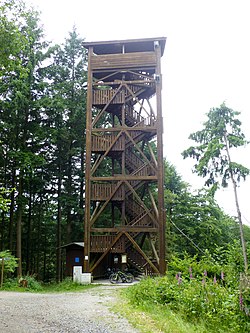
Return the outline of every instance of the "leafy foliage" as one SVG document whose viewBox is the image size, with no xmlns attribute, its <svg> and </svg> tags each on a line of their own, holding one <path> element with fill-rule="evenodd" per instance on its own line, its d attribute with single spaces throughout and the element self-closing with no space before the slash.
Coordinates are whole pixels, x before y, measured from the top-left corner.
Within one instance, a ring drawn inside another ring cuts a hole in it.
<svg viewBox="0 0 250 333">
<path fill-rule="evenodd" d="M 2 261 L 4 258 L 4 272 L 6 276 L 6 273 L 13 273 L 15 270 L 17 266 L 17 258 L 14 257 L 9 250 L 4 250 L 6 251 L 1 251 L 0 254 L 1 263 L 0 267 L 2 267 Z"/>
<path fill-rule="evenodd" d="M 0 211 L 8 211 L 9 207 L 8 207 L 10 203 L 10 199 L 8 198 L 6 198 L 6 194 L 7 194 L 11 191 L 8 191 L 4 188 L 0 188 Z"/>
<path fill-rule="evenodd" d="M 211 254 L 215 252 L 217 247 L 225 250 L 232 240 L 239 238 L 238 227 L 235 220 L 225 214 L 215 201 L 214 194 L 215 190 L 213 186 L 210 190 L 202 189 L 192 193 L 187 184 L 183 182 L 174 167 L 165 162 L 166 181 L 165 198 L 167 217 L 167 233 L 168 255 L 170 260 L 173 253 L 177 253 L 181 258 L 186 253 L 193 256 L 197 254 L 200 259 L 208 249 Z"/>
<path fill-rule="evenodd" d="M 203 130 L 191 134 L 189 138 L 195 141 L 198 145 L 195 147 L 190 147 L 182 153 L 184 158 L 189 157 L 195 158 L 197 162 L 194 167 L 194 172 L 203 177 L 206 178 L 205 185 L 210 186 L 219 183 L 218 178 L 220 178 L 220 184 L 224 187 L 228 187 L 228 181 L 231 181 L 233 188 L 238 220 L 239 222 L 240 236 L 244 261 L 244 269 L 246 274 L 248 271 L 248 264 L 247 253 L 244 235 L 243 224 L 240 211 L 237 193 L 237 184 L 241 179 L 245 179 L 250 172 L 250 170 L 242 165 L 231 160 L 230 148 L 237 148 L 248 143 L 245 138 L 245 136 L 241 130 L 241 122 L 237 117 L 240 113 L 228 108 L 224 103 L 218 108 L 212 108 L 207 115 L 209 119 L 204 124 Z"/>
<path fill-rule="evenodd" d="M 125 290 L 125 294 L 133 307 L 137 307 L 145 311 L 150 308 L 150 304 L 154 304 L 154 312 L 159 307 L 165 306 L 166 311 L 171 310 L 181 315 L 182 319 L 196 325 L 205 324 L 207 333 L 216 331 L 221 332 L 245 332 L 249 331 L 248 308 L 248 301 L 247 294 L 240 300 L 240 290 L 232 286 L 224 273 L 218 275 L 217 269 L 223 269 L 218 263 L 214 264 L 202 260 L 199 264 L 194 258 L 188 257 L 183 260 L 177 258 L 173 261 L 169 276 L 154 279 L 150 278 L 143 280 L 129 289 Z M 176 273 L 176 277 L 172 276 Z M 200 271 L 205 268 L 203 272 Z M 215 275 L 209 276 L 215 273 Z"/>
<path fill-rule="evenodd" d="M 184 158 L 190 157 L 195 159 L 197 162 L 194 167 L 194 171 L 200 176 L 206 178 L 205 185 L 209 186 L 217 182 L 220 176 L 222 186 L 226 187 L 231 174 L 239 181 L 249 175 L 249 169 L 238 163 L 232 162 L 228 153 L 228 149 L 240 147 L 248 143 L 243 132 L 241 130 L 241 122 L 237 117 L 240 113 L 229 108 L 224 103 L 218 108 L 212 108 L 207 115 L 208 119 L 204 124 L 204 128 L 200 131 L 190 134 L 189 138 L 197 143 L 197 146 L 192 146 L 185 150 L 182 154 Z"/>
<path fill-rule="evenodd" d="M 0 75 L 6 71 L 10 71 L 14 69 L 18 66 L 21 71 L 25 74 L 25 69 L 21 67 L 21 63 L 19 57 L 19 53 L 22 48 L 26 45 L 27 41 L 25 37 L 20 30 L 21 22 L 25 15 L 24 5 L 23 1 L 3 0 L 0 5 Z"/>
<path fill-rule="evenodd" d="M 8 248 L 16 252 L 25 273 L 35 272 L 45 280 L 53 278 L 56 270 L 55 257 L 56 248 L 60 248 L 61 243 L 82 238 L 84 183 L 83 171 L 84 148 L 86 81 L 86 52 L 83 46 L 83 39 L 78 36 L 75 27 L 63 45 L 51 45 L 45 40 L 38 13 L 27 7 L 23 1 L 4 0 L 0 6 L 0 23 L 1 39 L 6 41 L 12 39 L 10 43 L 0 43 L 0 52 L 2 56 L 0 62 L 0 77 L 1 81 L 0 92 L 0 183 L 3 188 L 16 188 L 7 199 L 7 193 L 2 191 L 0 197 L 1 210 L 6 210 L 8 204 L 9 211 L 1 214 L 0 249 Z M 1 48 L 4 44 L 10 47 Z M 20 269 L 18 275 L 23 275 Z"/>
</svg>

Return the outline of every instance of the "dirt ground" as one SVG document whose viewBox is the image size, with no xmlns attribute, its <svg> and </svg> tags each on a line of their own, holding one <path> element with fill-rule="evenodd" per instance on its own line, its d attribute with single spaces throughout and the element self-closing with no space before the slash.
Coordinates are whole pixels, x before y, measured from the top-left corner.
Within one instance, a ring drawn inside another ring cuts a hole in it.
<svg viewBox="0 0 250 333">
<path fill-rule="evenodd" d="M 116 314 L 111 311 L 111 306 L 120 306 L 117 297 L 117 292 L 124 286 L 120 285 L 101 285 L 80 293 L 63 293 L 45 294 L 23 293 L 0 291 L 0 333 L 43 333 L 51 332 L 60 333 L 79 333 L 83 332 L 94 333 L 139 333 L 139 331 L 132 327 L 127 320 Z"/>
</svg>

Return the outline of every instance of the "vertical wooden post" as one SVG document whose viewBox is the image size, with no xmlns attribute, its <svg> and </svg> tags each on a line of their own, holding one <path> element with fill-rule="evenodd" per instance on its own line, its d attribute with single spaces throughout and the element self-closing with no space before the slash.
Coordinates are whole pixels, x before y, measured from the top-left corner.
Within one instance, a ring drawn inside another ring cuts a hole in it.
<svg viewBox="0 0 250 333">
<path fill-rule="evenodd" d="M 155 42 L 155 50 L 157 61 L 156 71 L 155 75 L 156 83 L 156 93 L 157 115 L 157 151 L 158 173 L 158 203 L 159 225 L 159 271 L 163 276 L 166 272 L 166 264 L 165 257 L 166 247 L 165 240 L 166 218 L 164 202 L 164 175 L 163 152 L 163 127 L 162 108 L 162 104 L 161 93 L 162 87 L 161 64 L 161 48 L 159 42 Z"/>
<path fill-rule="evenodd" d="M 88 84 L 87 101 L 86 124 L 86 149 L 85 172 L 85 210 L 84 233 L 84 272 L 89 272 L 90 252 L 90 221 L 91 189 L 90 177 L 91 175 L 91 140 L 92 118 L 92 76 L 91 61 L 91 57 L 93 53 L 93 49 L 94 48 L 90 47 L 88 53 Z"/>
</svg>

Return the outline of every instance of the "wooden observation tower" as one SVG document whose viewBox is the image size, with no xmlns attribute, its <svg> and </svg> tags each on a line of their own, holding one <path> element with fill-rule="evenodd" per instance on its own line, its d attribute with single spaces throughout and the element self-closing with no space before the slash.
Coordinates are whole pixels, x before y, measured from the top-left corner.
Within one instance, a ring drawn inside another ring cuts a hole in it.
<svg viewBox="0 0 250 333">
<path fill-rule="evenodd" d="M 165 217 L 163 180 L 164 176 L 163 167 L 163 147 L 162 138 L 163 130 L 161 92 L 162 81 L 160 61 L 164 51 L 166 38 L 154 38 L 83 43 L 88 50 L 88 83 L 86 133 L 86 164 L 85 213 L 84 240 L 84 271 L 98 275 L 107 266 L 127 264 L 148 274 L 165 274 Z"/>
</svg>

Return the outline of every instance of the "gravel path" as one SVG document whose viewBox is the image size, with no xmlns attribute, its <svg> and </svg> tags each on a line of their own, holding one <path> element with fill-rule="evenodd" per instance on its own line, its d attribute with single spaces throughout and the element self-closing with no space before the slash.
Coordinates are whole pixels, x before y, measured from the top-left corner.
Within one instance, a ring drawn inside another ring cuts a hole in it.
<svg viewBox="0 0 250 333">
<path fill-rule="evenodd" d="M 103 285 L 86 291 L 81 293 L 40 294 L 27 293 L 7 292 L 4 291 L 0 292 L 0 333 L 45 333 L 49 332 L 62 333 L 80 333 L 84 332 L 93 333 L 138 333 L 139 331 L 132 327 L 127 320 L 113 313 L 109 309 L 117 300 L 117 293 L 121 286 L 115 286 Z"/>
</svg>

